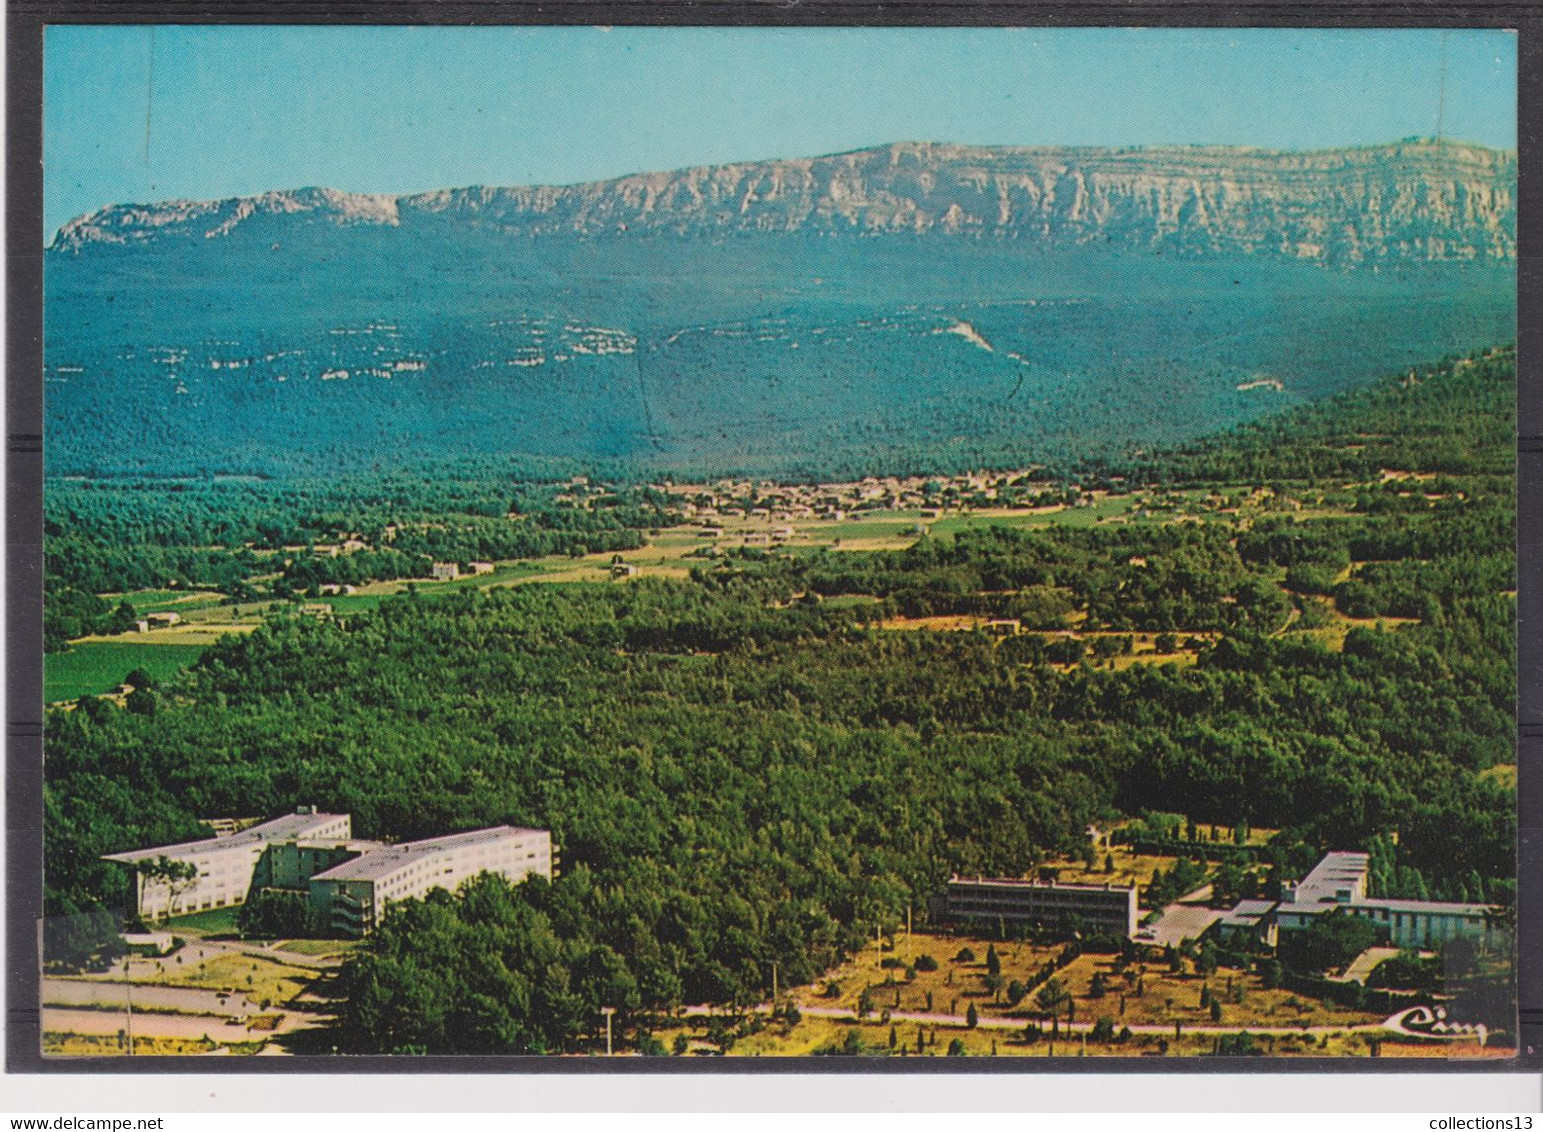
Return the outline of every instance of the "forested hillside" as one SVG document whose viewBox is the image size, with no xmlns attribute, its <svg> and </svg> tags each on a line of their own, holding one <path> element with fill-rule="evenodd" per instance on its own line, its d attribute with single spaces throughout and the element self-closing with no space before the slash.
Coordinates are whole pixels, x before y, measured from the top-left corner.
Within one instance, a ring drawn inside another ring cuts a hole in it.
<svg viewBox="0 0 1543 1132">
<path fill-rule="evenodd" d="M 1284 828 L 1277 848 L 1353 848 L 1396 829 L 1399 859 L 1433 894 L 1459 895 L 1475 874 L 1498 900 L 1514 888 L 1515 791 L 1492 769 L 1514 761 L 1512 414 L 1515 352 L 1502 349 L 1386 381 L 1293 418 L 1089 476 L 1229 486 L 1236 495 L 1278 501 L 1203 522 L 1146 521 L 1102 528 L 986 532 L 928 539 L 897 554 L 741 552 L 678 580 L 403 596 L 333 622 L 278 622 L 216 646 L 143 712 L 91 698 L 47 717 L 47 898 L 52 915 L 121 901 L 123 878 L 99 854 L 198 835 L 197 817 L 281 812 L 300 802 L 353 814 L 358 835 L 405 838 L 504 822 L 550 828 L 563 853 L 563 877 L 513 890 L 492 882 L 402 908 L 349 967 L 340 1041 L 357 1050 L 508 1051 L 564 1049 L 609 1004 L 628 1018 L 679 1003 L 740 1001 L 766 993 L 775 961 L 785 985 L 810 979 L 875 929 L 923 906 L 952 870 L 1015 874 L 1081 842 L 1088 822 L 1159 809 L 1207 822 Z M 1009 637 L 895 629 L 884 622 L 972 604 L 1048 632 Z M 1166 633 L 1183 663 L 1114 664 L 1122 633 Z"/>
<path fill-rule="evenodd" d="M 455 454 L 633 466 L 648 475 L 849 478 L 1126 458 L 1341 392 L 1393 368 L 1511 338 L 1515 321 L 1515 155 L 1445 142 L 1303 153 L 1232 149 L 990 149 L 909 143 L 844 155 L 657 173 L 584 186 L 456 189 L 397 199 L 308 189 L 234 200 L 114 206 L 66 225 L 45 257 L 45 433 L 51 472 L 89 476 L 359 473 L 391 460 Z"/>
</svg>

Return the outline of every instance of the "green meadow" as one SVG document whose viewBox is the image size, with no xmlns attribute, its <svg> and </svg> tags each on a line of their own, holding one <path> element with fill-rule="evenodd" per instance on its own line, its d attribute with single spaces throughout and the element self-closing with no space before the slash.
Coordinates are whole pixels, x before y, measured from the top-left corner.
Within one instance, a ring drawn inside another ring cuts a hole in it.
<svg viewBox="0 0 1543 1132">
<path fill-rule="evenodd" d="M 50 703 L 73 700 L 85 695 L 103 694 L 115 688 L 131 670 L 142 668 L 158 681 L 170 679 L 194 662 L 204 650 L 205 645 L 159 644 L 139 644 L 108 642 L 90 642 L 72 645 L 66 652 L 47 654 L 44 659 L 44 699 Z"/>
</svg>

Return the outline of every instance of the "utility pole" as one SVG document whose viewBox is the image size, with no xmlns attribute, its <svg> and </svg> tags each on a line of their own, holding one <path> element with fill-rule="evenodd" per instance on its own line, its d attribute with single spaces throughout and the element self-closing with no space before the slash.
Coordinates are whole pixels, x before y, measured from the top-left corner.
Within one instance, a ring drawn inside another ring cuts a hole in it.
<svg viewBox="0 0 1543 1132">
<path fill-rule="evenodd" d="M 606 1041 L 607 1057 L 613 1056 L 612 1033 L 612 1018 L 616 1012 L 616 1008 L 607 1006 L 601 1008 L 601 1013 L 604 1015 L 606 1024 Z"/>
</svg>

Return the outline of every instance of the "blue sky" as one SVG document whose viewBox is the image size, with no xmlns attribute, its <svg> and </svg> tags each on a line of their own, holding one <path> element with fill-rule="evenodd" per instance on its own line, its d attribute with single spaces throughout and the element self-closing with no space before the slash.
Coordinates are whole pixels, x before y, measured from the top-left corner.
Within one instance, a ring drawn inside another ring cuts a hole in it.
<svg viewBox="0 0 1543 1132">
<path fill-rule="evenodd" d="M 45 223 L 48 233 L 75 216 L 110 203 L 216 198 L 315 184 L 355 191 L 400 193 L 471 184 L 567 183 L 640 171 L 737 160 L 816 155 L 901 139 L 984 144 L 1235 144 L 1295 149 L 1380 142 L 1436 132 L 1444 40 L 1446 61 L 1444 135 L 1506 148 L 1516 146 L 1516 39 L 1500 31 L 1354 30 L 491 28 L 55 27 L 45 35 Z"/>
</svg>

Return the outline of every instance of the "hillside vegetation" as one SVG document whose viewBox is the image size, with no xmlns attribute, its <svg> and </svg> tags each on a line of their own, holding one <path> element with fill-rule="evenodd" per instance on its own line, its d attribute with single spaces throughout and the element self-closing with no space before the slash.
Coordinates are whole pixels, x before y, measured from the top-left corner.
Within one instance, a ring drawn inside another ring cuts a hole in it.
<svg viewBox="0 0 1543 1132">
<path fill-rule="evenodd" d="M 1203 522 L 962 533 L 891 554 L 738 554 L 685 580 L 404 596 L 332 622 L 280 621 L 215 646 L 141 711 L 90 698 L 47 717 L 47 910 L 53 915 L 121 902 L 124 879 L 99 854 L 198 835 L 197 817 L 282 812 L 299 801 L 353 814 L 358 835 L 404 838 L 504 822 L 550 828 L 563 851 L 563 877 L 514 889 L 491 879 L 400 908 L 347 968 L 339 1041 L 356 1050 L 551 1051 L 569 1047 L 607 1005 L 626 1023 L 679 1003 L 750 1001 L 767 993 L 774 961 L 785 985 L 806 981 L 936 892 L 951 870 L 1015 874 L 1082 844 L 1088 823 L 1150 809 L 1284 830 L 1273 850 L 1279 870 L 1398 831 L 1398 864 L 1434 894 L 1514 892 L 1515 791 L 1490 769 L 1514 762 L 1513 352 L 1507 348 L 1392 378 L 1289 420 L 1098 474 L 1197 483 L 1243 474 L 1234 489 L 1280 503 Z M 895 633 L 877 625 L 889 611 L 982 601 L 1021 603 L 1015 614 L 1047 634 Z M 1082 631 L 1172 633 L 1195 663 L 1114 665 L 1112 655 L 1062 655 L 1057 619 Z M 856 593 L 879 599 L 858 605 L 821 599 Z M 1361 617 L 1335 639 L 1322 628 Z"/>
</svg>

